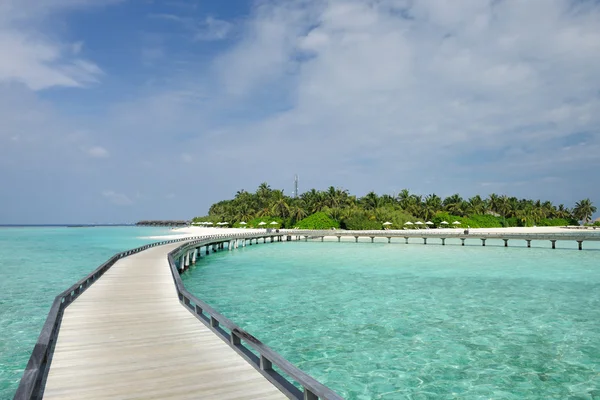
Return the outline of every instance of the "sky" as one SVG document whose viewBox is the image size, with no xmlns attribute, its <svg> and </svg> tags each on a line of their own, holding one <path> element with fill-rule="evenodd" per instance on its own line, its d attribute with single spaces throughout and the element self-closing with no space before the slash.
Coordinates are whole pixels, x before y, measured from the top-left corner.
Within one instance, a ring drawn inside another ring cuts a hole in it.
<svg viewBox="0 0 600 400">
<path fill-rule="evenodd" d="M 370 191 L 393 194 L 406 187 L 417 194 L 484 196 L 494 193 L 563 203 L 569 207 L 588 197 L 600 208 L 600 8 L 599 0 L 154 0 L 0 0 L 0 223 L 126 223 L 144 219 L 185 219 L 206 213 L 213 202 L 233 197 L 238 190 L 254 191 L 262 181 L 291 195 L 295 173 L 299 175 L 299 191 L 340 187 L 360 196 Z"/>
</svg>

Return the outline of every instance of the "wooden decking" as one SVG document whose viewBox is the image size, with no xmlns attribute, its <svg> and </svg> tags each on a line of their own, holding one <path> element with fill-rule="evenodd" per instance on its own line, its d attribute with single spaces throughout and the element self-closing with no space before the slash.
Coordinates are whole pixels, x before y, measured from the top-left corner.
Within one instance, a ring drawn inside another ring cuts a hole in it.
<svg viewBox="0 0 600 400">
<path fill-rule="evenodd" d="M 180 243 L 155 247 L 119 260 L 93 285 L 65 309 L 44 392 L 44 399 L 277 399 L 287 398 L 265 378 L 179 303 L 166 254 L 182 244 Z"/>
</svg>

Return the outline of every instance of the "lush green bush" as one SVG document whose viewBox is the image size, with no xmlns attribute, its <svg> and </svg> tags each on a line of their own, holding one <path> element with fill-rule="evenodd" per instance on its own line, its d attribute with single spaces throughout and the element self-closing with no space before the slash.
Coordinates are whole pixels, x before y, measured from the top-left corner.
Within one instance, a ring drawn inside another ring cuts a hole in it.
<svg viewBox="0 0 600 400">
<path fill-rule="evenodd" d="M 492 215 L 487 214 L 485 215 L 474 215 L 466 219 L 467 226 L 475 228 L 495 228 L 502 227 L 501 217 L 497 217 Z"/>
<path fill-rule="evenodd" d="M 336 221 L 323 212 L 318 212 L 303 219 L 295 224 L 295 226 L 301 229 L 324 229 L 339 228 L 340 224 Z"/>
<path fill-rule="evenodd" d="M 543 219 L 537 223 L 537 226 L 558 226 L 577 225 L 577 221 L 573 221 L 568 219 L 560 218 L 554 218 L 552 219 Z"/>
<path fill-rule="evenodd" d="M 341 226 L 343 229 L 354 230 L 379 230 L 383 228 L 381 221 L 377 221 L 374 216 L 370 216 L 364 212 L 357 212 L 342 220 Z"/>
</svg>

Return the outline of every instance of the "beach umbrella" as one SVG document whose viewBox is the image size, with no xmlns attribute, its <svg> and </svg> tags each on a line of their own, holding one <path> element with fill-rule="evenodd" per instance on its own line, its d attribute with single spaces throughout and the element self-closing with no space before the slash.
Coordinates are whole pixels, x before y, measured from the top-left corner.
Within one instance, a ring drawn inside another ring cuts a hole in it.
<svg viewBox="0 0 600 400">
<path fill-rule="evenodd" d="M 403 225 L 413 225 L 413 223 L 409 221 L 408 221 Z"/>
<path fill-rule="evenodd" d="M 242 225 L 246 225 L 247 223 L 243 221 L 238 224 Z"/>
<path fill-rule="evenodd" d="M 426 224 L 429 225 L 434 225 L 434 223 L 430 221 L 427 221 Z"/>
<path fill-rule="evenodd" d="M 383 225 L 385 226 L 392 225 L 392 223 L 388 221 L 386 222 L 384 222 Z"/>
<path fill-rule="evenodd" d="M 418 221 L 414 224 L 417 225 L 422 225 L 424 224 L 420 221 Z"/>
<path fill-rule="evenodd" d="M 213 223 L 211 222 L 205 222 L 206 225 L 213 225 Z"/>
<path fill-rule="evenodd" d="M 279 223 L 275 221 L 273 221 L 269 224 L 274 225 L 278 225 Z"/>
<path fill-rule="evenodd" d="M 448 222 L 446 221 L 442 221 L 441 224 L 444 225 L 448 225 Z"/>
<path fill-rule="evenodd" d="M 266 225 L 266 223 L 262 221 L 257 225 L 263 226 L 261 225 Z"/>
<path fill-rule="evenodd" d="M 459 225 L 462 223 L 458 221 L 455 221 L 454 220 L 453 225 Z"/>
</svg>

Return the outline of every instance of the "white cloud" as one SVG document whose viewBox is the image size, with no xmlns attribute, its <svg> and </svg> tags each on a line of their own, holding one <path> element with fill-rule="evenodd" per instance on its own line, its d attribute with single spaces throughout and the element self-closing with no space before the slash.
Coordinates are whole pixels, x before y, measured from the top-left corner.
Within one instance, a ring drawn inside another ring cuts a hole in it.
<svg viewBox="0 0 600 400">
<path fill-rule="evenodd" d="M 152 77 L 154 84 L 127 93 L 126 102 L 109 104 L 101 115 L 66 117 L 17 84 L 0 84 L 0 138 L 1 162 L 16 166 L 26 155 L 32 164 L 68 163 L 73 156 L 66 149 L 89 149 L 95 142 L 119 152 L 88 175 L 110 188 L 126 168 L 147 196 L 143 202 L 136 199 L 136 210 L 146 204 L 150 213 L 165 196 L 198 179 L 198 171 L 218 169 L 187 189 L 193 195 L 178 198 L 178 213 L 199 213 L 212 202 L 230 196 L 242 187 L 251 190 L 264 180 L 290 193 L 294 173 L 300 173 L 301 189 L 341 185 L 359 194 L 371 190 L 393 192 L 405 187 L 425 194 L 435 191 L 438 195 L 502 192 L 519 196 L 548 197 L 568 204 L 587 196 L 600 203 L 600 188 L 594 184 L 594 170 L 600 168 L 600 95 L 600 6 L 595 2 L 572 2 L 568 0 L 457 0 L 453 2 L 438 0 L 297 0 L 258 1 L 250 16 L 237 22 L 222 45 L 232 45 L 211 60 L 194 52 L 206 44 L 195 42 L 192 53 Z M 21 80 L 33 88 L 85 85 L 102 76 L 93 66 L 75 63 L 83 78 L 67 68 L 88 49 L 73 53 L 71 40 L 60 43 L 28 29 L 31 38 L 44 37 L 40 51 L 28 64 L 34 72 L 20 71 Z M 148 59 L 161 55 L 161 62 L 173 62 L 173 52 L 166 42 L 148 42 Z M 69 147 L 64 133 L 80 129 L 89 133 Z M 187 32 L 192 39 L 201 24 L 197 19 Z M 207 187 L 212 190 L 199 202 L 194 194 Z M 86 163 L 80 151 L 81 165 L 98 167 L 99 163 Z M 78 174 L 85 168 L 69 168 Z"/>
<path fill-rule="evenodd" d="M 59 0 L 44 2 L 29 0 L 20 1 L 4 0 L 0 6 L 0 59 L 0 82 L 18 82 L 24 84 L 32 90 L 39 90 L 57 86 L 80 87 L 95 83 L 102 74 L 102 70 L 92 62 L 78 57 L 83 47 L 83 42 L 77 42 L 73 44 L 65 43 L 56 40 L 54 35 L 48 35 L 40 29 L 41 21 L 59 11 L 77 7 L 111 3 L 112 1 L 97 2 L 80 0 Z"/>
<path fill-rule="evenodd" d="M 232 24 L 226 21 L 214 18 L 209 16 L 204 21 L 199 27 L 198 31 L 195 36 L 195 40 L 220 40 L 226 38 L 232 30 Z"/>
<path fill-rule="evenodd" d="M 528 157 L 547 158 L 550 141 L 578 131 L 594 131 L 597 144 L 600 121 L 600 100 L 598 95 L 600 58 L 600 7 L 589 6 L 583 10 L 573 8 L 568 0 L 550 0 L 541 2 L 464 0 L 450 3 L 435 0 L 367 2 L 352 1 L 264 3 L 248 24 L 242 42 L 216 62 L 216 69 L 229 93 L 250 99 L 269 89 L 279 96 L 284 86 L 287 103 L 283 111 L 252 124 L 237 128 L 258 143 L 285 143 L 303 154 L 314 154 L 315 158 L 336 149 L 334 158 L 368 153 L 381 164 L 388 160 L 392 171 L 416 166 L 419 158 L 402 156 L 407 147 L 412 153 L 428 154 L 431 166 L 482 150 L 501 152 L 505 146 L 524 146 L 529 148 Z M 501 158 L 502 163 L 514 160 L 509 156 Z"/>
<path fill-rule="evenodd" d="M 133 202 L 127 195 L 120 193 L 115 192 L 111 190 L 107 190 L 102 192 L 102 196 L 106 199 L 111 203 L 116 205 L 123 206 L 131 205 L 134 203 Z"/>
<path fill-rule="evenodd" d="M 87 151 L 88 155 L 94 158 L 108 158 L 110 155 L 108 151 L 104 148 L 100 146 L 94 146 L 87 149 Z"/>
</svg>

